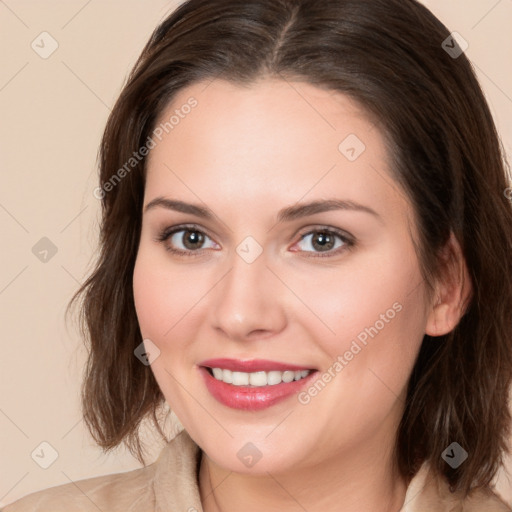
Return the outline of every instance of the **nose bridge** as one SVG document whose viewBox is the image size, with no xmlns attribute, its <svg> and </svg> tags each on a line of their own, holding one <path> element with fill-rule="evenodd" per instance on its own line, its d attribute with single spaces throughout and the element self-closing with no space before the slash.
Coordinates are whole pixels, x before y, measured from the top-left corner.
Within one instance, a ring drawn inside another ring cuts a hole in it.
<svg viewBox="0 0 512 512">
<path fill-rule="evenodd" d="M 230 337 L 242 339 L 254 331 L 272 331 L 281 329 L 284 321 L 283 309 L 279 302 L 280 293 L 278 289 L 279 282 L 272 274 L 267 267 L 268 262 L 265 253 L 250 240 L 244 240 L 231 255 L 229 271 L 219 284 L 214 306 L 214 318 L 215 326 L 221 329 Z"/>
<path fill-rule="evenodd" d="M 246 258 L 250 251 L 246 254 L 240 252 L 244 245 L 240 245 L 231 257 L 230 264 L 231 269 L 223 284 L 221 301 L 229 308 L 225 312 L 233 311 L 237 311 L 244 316 L 252 315 L 251 311 L 255 313 L 262 308 L 264 304 L 268 302 L 269 297 L 265 297 L 270 290 L 268 286 L 262 286 L 263 282 L 268 285 L 268 270 L 266 266 L 267 262 L 266 255 L 262 253 L 254 259 Z"/>
</svg>

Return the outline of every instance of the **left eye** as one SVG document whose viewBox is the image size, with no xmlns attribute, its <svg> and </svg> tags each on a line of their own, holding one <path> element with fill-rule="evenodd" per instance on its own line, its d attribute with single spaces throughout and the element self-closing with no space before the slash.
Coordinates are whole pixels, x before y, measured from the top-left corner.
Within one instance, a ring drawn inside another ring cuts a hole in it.
<svg viewBox="0 0 512 512">
<path fill-rule="evenodd" d="M 348 248 L 352 246 L 352 242 L 346 237 L 338 233 L 331 230 L 324 229 L 310 232 L 303 235 L 298 243 L 300 249 L 306 252 L 339 252 L 336 250 L 344 247 Z M 313 247 L 313 250 L 307 250 L 304 246 Z"/>
</svg>

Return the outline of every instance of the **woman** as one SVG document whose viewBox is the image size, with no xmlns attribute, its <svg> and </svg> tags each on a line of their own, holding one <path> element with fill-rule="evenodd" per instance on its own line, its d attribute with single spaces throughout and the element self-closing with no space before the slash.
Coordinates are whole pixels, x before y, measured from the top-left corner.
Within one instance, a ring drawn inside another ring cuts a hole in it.
<svg viewBox="0 0 512 512">
<path fill-rule="evenodd" d="M 511 426 L 506 400 L 512 377 L 511 273 L 512 215 L 503 157 L 491 115 L 459 41 L 425 8 L 413 0 L 248 0 L 189 0 L 158 27 L 144 49 L 109 118 L 101 148 L 100 185 L 94 194 L 102 200 L 101 252 L 96 269 L 75 297 L 84 295 L 82 314 L 91 349 L 83 391 L 84 417 L 96 441 L 107 451 L 123 442 L 144 461 L 137 427 L 149 414 L 159 430 L 158 411 L 168 403 L 185 429 L 167 444 L 156 463 L 131 472 L 98 477 L 34 493 L 3 509 L 7 512 L 26 510 L 178 511 L 289 510 L 382 511 L 510 511 L 489 487 L 501 464 Z"/>
</svg>

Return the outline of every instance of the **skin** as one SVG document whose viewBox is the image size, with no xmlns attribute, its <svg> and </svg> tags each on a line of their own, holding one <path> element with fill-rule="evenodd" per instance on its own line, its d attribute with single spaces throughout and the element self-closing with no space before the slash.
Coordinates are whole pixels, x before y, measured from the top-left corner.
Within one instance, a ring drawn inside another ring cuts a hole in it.
<svg viewBox="0 0 512 512">
<path fill-rule="evenodd" d="M 148 161 L 144 206 L 159 196 L 205 205 L 216 215 L 210 220 L 158 207 L 144 212 L 141 237 L 133 278 L 135 304 L 142 335 L 153 342 L 161 352 L 150 367 L 168 403 L 203 453 L 198 477 L 205 512 L 245 510 L 316 511 L 397 511 L 403 506 L 407 484 L 393 467 L 392 448 L 402 414 L 407 382 L 425 332 L 435 337 L 453 329 L 461 316 L 462 291 L 459 281 L 447 279 L 436 286 L 435 300 L 429 303 L 411 238 L 416 235 L 411 204 L 391 177 L 383 133 L 357 104 L 344 95 L 323 90 L 308 84 L 264 78 L 244 87 L 220 80 L 195 84 L 179 92 L 160 119 L 166 119 L 193 95 L 199 104 L 152 149 Z M 307 405 L 293 397 L 261 411 L 251 412 L 231 409 L 216 401 L 209 393 L 196 367 L 207 358 L 266 359 L 300 365 L 326 372 L 365 328 L 372 326 L 397 302 L 403 307 Z M 276 212 L 295 203 L 330 198 L 351 200 L 373 209 L 377 215 L 347 210 L 335 210 L 279 223 Z M 184 249 L 182 232 L 164 242 L 155 241 L 162 229 L 192 222 L 207 236 L 194 257 L 172 254 L 165 247 Z M 325 253 L 313 244 L 315 230 L 327 227 L 343 230 L 357 241 L 350 250 L 336 237 L 336 246 Z M 355 161 L 349 161 L 337 147 L 350 134 L 356 134 L 367 148 Z M 249 264 L 235 250 L 248 235 L 254 238 L 264 252 Z M 236 454 L 249 441 L 263 454 L 254 467 L 246 467 Z M 454 251 L 460 256 L 459 246 L 452 239 Z"/>
</svg>

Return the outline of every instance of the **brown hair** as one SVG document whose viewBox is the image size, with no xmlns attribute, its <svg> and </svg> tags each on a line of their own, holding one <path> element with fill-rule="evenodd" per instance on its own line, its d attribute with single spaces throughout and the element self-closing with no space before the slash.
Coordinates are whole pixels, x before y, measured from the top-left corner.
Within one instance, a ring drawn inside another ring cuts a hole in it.
<svg viewBox="0 0 512 512">
<path fill-rule="evenodd" d="M 113 187 L 104 186 L 149 138 L 158 118 L 179 90 L 195 82 L 220 78 L 244 85 L 266 76 L 302 81 L 352 97 L 379 121 L 391 154 L 393 176 L 413 204 L 419 236 L 417 253 L 428 289 L 441 272 L 440 254 L 452 231 L 459 242 L 469 270 L 474 292 L 464 315 L 452 333 L 433 339 L 426 334 L 409 382 L 405 411 L 396 437 L 395 458 L 402 475 L 409 480 L 425 460 L 457 490 L 489 485 L 501 464 L 512 422 L 507 402 L 512 376 L 512 258 L 512 206 L 505 196 L 507 179 L 503 153 L 489 109 L 467 58 L 448 53 L 442 45 L 451 34 L 435 16 L 414 0 L 192 0 L 185 2 L 157 27 L 132 70 L 107 122 L 99 152 L 102 214 L 99 257 L 92 273 L 70 302 L 70 306 L 81 295 L 80 326 L 90 345 L 82 395 L 84 418 L 92 436 L 106 451 L 124 442 L 143 463 L 139 433 L 140 420 L 150 417 L 161 434 L 156 411 L 165 400 L 150 369 L 134 357 L 134 348 L 142 342 L 133 301 L 132 278 L 140 236 L 145 179 L 145 157 Z M 455 440 L 470 454 L 467 460 L 455 470 L 445 463 L 440 454 Z"/>
</svg>

